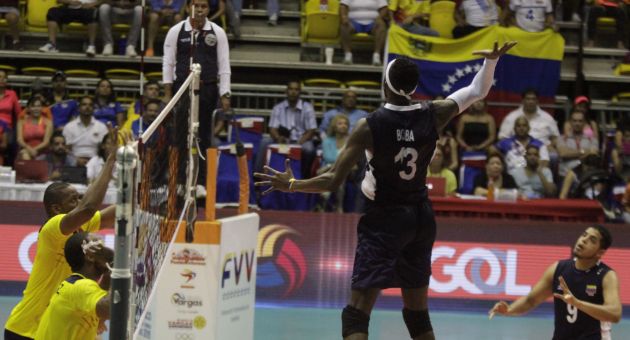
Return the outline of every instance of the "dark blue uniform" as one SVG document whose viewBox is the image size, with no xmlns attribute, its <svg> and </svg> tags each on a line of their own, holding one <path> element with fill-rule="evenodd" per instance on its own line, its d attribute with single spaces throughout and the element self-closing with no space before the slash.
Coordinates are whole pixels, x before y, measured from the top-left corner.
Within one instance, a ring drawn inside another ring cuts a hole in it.
<svg viewBox="0 0 630 340">
<path fill-rule="evenodd" d="M 401 107 L 388 104 L 372 113 L 366 118 L 372 134 L 373 149 L 367 151 L 368 167 L 361 189 L 367 198 L 365 213 L 360 220 L 358 228 L 358 242 L 352 279 L 352 288 L 387 288 L 391 287 L 412 288 L 420 288 L 428 285 L 431 272 L 431 253 L 435 237 L 436 229 L 433 211 L 427 196 L 427 191 L 425 183 L 427 168 L 433 155 L 438 137 L 435 114 L 431 101 L 415 105 Z"/>
<path fill-rule="evenodd" d="M 560 275 L 564 278 L 571 292 L 577 299 L 595 304 L 604 304 L 603 291 L 603 280 L 605 275 L 612 269 L 605 264 L 600 262 L 592 268 L 586 271 L 578 270 L 573 259 L 559 261 L 553 277 L 553 292 L 563 294 L 558 278 Z M 601 335 L 607 333 L 611 326 L 598 320 L 557 298 L 554 298 L 555 323 L 554 340 L 592 340 L 607 339 Z"/>
</svg>

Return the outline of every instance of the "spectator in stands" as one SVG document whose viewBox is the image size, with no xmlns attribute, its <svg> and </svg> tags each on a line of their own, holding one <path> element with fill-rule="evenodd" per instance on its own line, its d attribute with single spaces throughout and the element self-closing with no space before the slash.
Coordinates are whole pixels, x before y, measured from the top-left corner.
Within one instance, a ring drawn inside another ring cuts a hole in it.
<svg viewBox="0 0 630 340">
<path fill-rule="evenodd" d="M 630 184 L 628 184 L 625 189 L 622 201 L 623 211 L 623 219 L 625 223 L 630 223 Z"/>
<path fill-rule="evenodd" d="M 225 11 L 225 0 L 210 0 L 209 3 L 210 6 L 209 15 L 208 19 L 213 22 L 214 22 L 222 27 L 222 23 L 220 21 L 222 15 L 224 15 Z"/>
<path fill-rule="evenodd" d="M 337 114 L 331 121 L 327 129 L 327 135 L 322 141 L 322 165 L 317 172 L 318 175 L 329 170 L 336 161 L 339 151 L 344 147 L 349 135 L 350 120 L 345 114 Z M 339 186 L 337 191 L 335 193 L 335 202 L 333 206 L 333 211 L 344 213 L 343 206 L 345 194 L 345 184 Z M 320 193 L 324 202 L 328 202 L 332 192 Z"/>
<path fill-rule="evenodd" d="M 60 26 L 72 22 L 78 22 L 87 25 L 89 44 L 85 52 L 88 57 L 94 57 L 96 53 L 95 43 L 98 26 L 97 18 L 98 12 L 97 8 L 101 2 L 100 0 L 58 0 L 57 2 L 62 6 L 50 8 L 47 15 L 48 34 L 49 40 L 46 44 L 39 48 L 39 52 L 50 53 L 58 53 L 57 42 L 57 36 Z"/>
<path fill-rule="evenodd" d="M 17 143 L 20 149 L 17 159 L 28 160 L 36 159 L 41 154 L 47 151 L 50 140 L 53 130 L 53 125 L 50 119 L 42 116 L 41 112 L 44 102 L 39 96 L 32 96 L 27 103 L 27 115 L 18 120 L 16 129 Z"/>
<path fill-rule="evenodd" d="M 520 116 L 525 116 L 529 122 L 531 136 L 544 142 L 550 153 L 555 153 L 555 144 L 558 137 L 560 135 L 557 122 L 549 113 L 541 109 L 538 104 L 538 96 L 536 90 L 532 89 L 528 89 L 523 94 L 522 105 L 517 109 L 511 112 L 504 118 L 499 131 L 499 139 L 503 139 L 512 136 L 515 120 Z"/>
<path fill-rule="evenodd" d="M 129 106 L 126 115 L 126 120 L 123 126 L 124 130 L 131 130 L 131 124 L 140 117 L 141 111 L 148 102 L 155 99 L 159 99 L 160 93 L 160 84 L 156 81 L 152 80 L 147 82 L 143 86 L 143 91 L 141 99 L 137 100 L 134 104 Z M 160 109 L 161 111 L 162 106 L 161 104 Z"/>
<path fill-rule="evenodd" d="M 7 155 L 6 154 L 8 147 L 9 143 L 8 142 L 8 136 L 6 132 L 5 134 L 5 127 L 2 125 L 0 125 L 0 165 L 4 165 L 4 161 Z"/>
<path fill-rule="evenodd" d="M 21 107 L 19 103 L 19 99 L 15 91 L 8 88 L 8 75 L 6 71 L 0 69 L 0 125 L 4 127 L 4 130 L 10 141 L 12 138 L 12 134 L 14 130 L 14 123 L 16 118 L 21 111 Z"/>
<path fill-rule="evenodd" d="M 38 76 L 30 85 L 31 92 L 31 96 L 39 98 L 42 101 L 41 116 L 50 119 L 52 122 L 52 114 L 50 108 L 50 104 L 48 103 L 44 88 L 41 80 Z M 20 113 L 19 112 L 18 119 L 19 119 L 27 115 L 28 108 L 24 107 Z"/>
<path fill-rule="evenodd" d="M 580 158 L 583 158 L 585 154 L 599 154 L 599 145 L 598 140 L 593 137 L 586 137 L 583 133 L 585 123 L 585 114 L 580 111 L 573 111 L 570 116 L 570 122 L 572 129 L 571 134 L 566 134 L 559 138 L 557 144 L 557 148 L 560 161 L 559 164 L 559 174 L 562 178 L 567 175 L 568 171 L 574 168 L 580 164 Z"/>
<path fill-rule="evenodd" d="M 531 199 L 535 199 L 547 197 L 555 197 L 557 189 L 553 181 L 553 175 L 550 169 L 540 163 L 539 146 L 529 144 L 526 148 L 526 152 L 525 156 L 526 162 L 526 166 L 512 169 L 509 173 L 514 179 L 522 196 Z"/>
<path fill-rule="evenodd" d="M 109 156 L 110 150 L 115 150 L 113 143 L 116 143 L 112 134 L 106 133 L 98 145 L 98 150 L 96 155 L 90 158 L 86 165 L 88 184 L 93 183 L 98 177 L 105 163 L 105 161 Z M 116 183 L 117 173 L 115 167 L 109 183 L 109 187 L 115 187 Z"/>
<path fill-rule="evenodd" d="M 564 179 L 560 193 L 559 199 L 579 198 L 597 199 L 606 193 L 609 174 L 602 168 L 602 160 L 600 156 L 593 154 L 587 154 L 581 161 L 579 166 L 569 171 Z"/>
<path fill-rule="evenodd" d="M 275 143 L 282 144 L 299 144 L 302 146 L 301 161 L 303 178 L 310 178 L 310 170 L 316 151 L 313 139 L 316 135 L 317 128 L 314 109 L 310 103 L 300 99 L 301 89 L 300 81 L 289 81 L 287 85 L 287 99 L 275 105 L 272 111 L 269 123 L 269 131 L 271 138 L 265 136 L 261 141 L 259 151 L 257 155 L 256 167 L 257 171 L 262 171 L 267 148 L 269 144 Z"/>
<path fill-rule="evenodd" d="M 585 96 L 579 96 L 575 98 L 574 103 L 573 111 L 580 111 L 585 114 L 586 124 L 584 124 L 584 128 L 583 132 L 584 136 L 588 137 L 592 137 L 599 140 L 599 128 L 596 120 L 591 117 L 591 111 L 589 106 L 590 102 L 589 98 Z M 570 120 L 566 120 L 564 124 L 563 131 L 564 135 L 568 135 L 572 133 L 572 129 L 571 125 Z"/>
<path fill-rule="evenodd" d="M 46 101 L 51 104 L 50 109 L 52 113 L 53 127 L 58 130 L 61 131 L 68 122 L 76 116 L 78 115 L 78 102 L 75 100 L 70 98 L 67 91 L 67 77 L 63 71 L 56 71 L 51 80 L 51 85 L 52 89 Z"/>
<path fill-rule="evenodd" d="M 267 0 L 267 17 L 269 18 L 267 21 L 267 25 L 274 26 L 278 25 L 278 18 L 280 15 L 280 5 L 278 0 Z M 243 0 L 232 0 L 232 6 L 235 12 L 241 13 L 243 6 Z M 249 8 L 254 8 L 254 1 L 250 1 Z"/>
<path fill-rule="evenodd" d="M 390 0 L 388 6 L 391 21 L 396 23 L 407 31 L 415 34 L 439 37 L 439 32 L 436 31 L 428 27 L 429 12 L 430 10 L 430 0 L 422 0 L 418 1 L 414 0 Z"/>
<path fill-rule="evenodd" d="M 557 28 L 554 21 L 553 8 L 552 0 L 511 0 L 509 3 L 509 12 L 507 13 L 505 21 L 507 26 L 517 26 L 523 30 L 530 32 L 540 32 L 548 28 L 557 31 Z"/>
<path fill-rule="evenodd" d="M 437 144 L 433 157 L 431 161 L 427 170 L 427 177 L 432 177 L 445 178 L 446 184 L 446 191 L 448 195 L 454 195 L 457 188 L 457 180 L 455 174 L 449 169 L 445 167 L 444 162 L 444 154 L 442 145 Z"/>
<path fill-rule="evenodd" d="M 467 151 L 485 151 L 495 141 L 496 135 L 496 125 L 493 116 L 487 113 L 486 102 L 482 99 L 472 104 L 464 114 L 459 118 L 456 130 L 457 132 L 456 139 L 460 147 Z"/>
<path fill-rule="evenodd" d="M 590 47 L 594 47 L 594 39 L 596 31 L 597 21 L 600 17 L 614 17 L 616 24 L 616 31 L 617 48 L 621 49 L 625 49 L 624 42 L 627 37 L 627 30 L 626 25 L 627 21 L 626 14 L 624 10 L 626 5 L 623 0 L 595 0 L 589 9 L 587 28 L 587 32 L 588 38 L 586 46 Z"/>
<path fill-rule="evenodd" d="M 185 2 L 184 0 L 151 0 L 151 11 L 149 14 L 147 30 L 147 47 L 145 52 L 145 56 L 150 57 L 154 56 L 154 46 L 155 40 L 159 32 L 160 26 L 166 26 L 171 27 L 176 23 L 181 21 L 183 17 L 181 13 Z"/>
<path fill-rule="evenodd" d="M 125 112 L 120 103 L 116 101 L 116 97 L 114 87 L 111 81 L 107 79 L 101 79 L 97 84 L 95 92 L 95 107 L 93 115 L 96 119 L 106 124 L 110 123 L 114 126 L 123 126 L 126 118 Z"/>
<path fill-rule="evenodd" d="M 242 0 L 226 0 L 226 11 L 229 27 L 229 28 L 235 39 L 239 39 L 241 35 L 241 30 L 240 28 L 241 24 L 240 20 L 242 13 Z"/>
<path fill-rule="evenodd" d="M 618 122 L 618 128 L 616 134 L 615 148 L 612 150 L 611 157 L 616 174 L 626 182 L 630 182 L 630 120 L 626 118 Z"/>
<path fill-rule="evenodd" d="M 139 0 L 106 0 L 101 2 L 98 12 L 100 26 L 102 34 L 103 46 L 102 54 L 108 56 L 113 54 L 112 23 L 130 23 L 130 27 L 127 36 L 127 43 L 125 51 L 125 56 L 133 57 L 137 57 L 136 46 L 140 33 L 142 22 L 142 7 Z"/>
<path fill-rule="evenodd" d="M 20 51 L 24 49 L 20 41 L 19 30 L 19 17 L 20 15 L 18 7 L 19 5 L 19 0 L 0 0 L 0 19 L 5 19 L 8 26 L 10 35 L 12 39 L 8 41 L 11 43 L 7 46 L 11 49 Z"/>
<path fill-rule="evenodd" d="M 365 111 L 357 108 L 357 93 L 351 89 L 344 92 L 340 106 L 324 113 L 322 121 L 319 127 L 322 140 L 327 136 L 329 126 L 334 117 L 340 114 L 346 116 L 349 121 L 349 132 L 352 132 L 353 127 L 354 127 L 359 119 L 366 117 L 368 113 Z"/>
<path fill-rule="evenodd" d="M 457 25 L 453 30 L 453 37 L 457 39 L 468 35 L 476 31 L 495 24 L 499 23 L 499 8 L 497 4 L 494 0 L 462 0 L 456 2 L 456 8 L 454 12 L 454 18 Z"/>
<path fill-rule="evenodd" d="M 61 176 L 61 168 L 68 166 L 76 166 L 77 164 L 76 160 L 69 152 L 69 150 L 65 142 L 65 138 L 60 131 L 55 131 L 52 135 L 50 145 L 50 152 L 41 155 L 36 159 L 47 161 L 49 170 L 48 172 L 50 181 L 60 180 Z"/>
<path fill-rule="evenodd" d="M 66 140 L 67 145 L 71 148 L 71 154 L 76 158 L 78 166 L 84 166 L 93 156 L 97 155 L 97 148 L 102 139 L 108 132 L 107 125 L 93 118 L 94 106 L 94 100 L 89 96 L 84 96 L 80 101 L 78 118 L 71 121 L 63 127 L 63 134 Z"/>
<path fill-rule="evenodd" d="M 458 170 L 459 165 L 458 146 L 456 139 L 452 136 L 452 132 L 447 127 L 439 132 L 439 138 L 436 144 L 441 147 L 444 159 L 444 167 L 454 172 Z"/>
<path fill-rule="evenodd" d="M 387 30 L 386 21 L 388 17 L 387 0 L 341 0 L 340 13 L 340 21 L 341 44 L 345 53 L 343 64 L 353 64 L 351 40 L 354 33 L 368 33 L 374 35 L 374 50 L 372 58 L 372 65 L 381 65 L 381 52 L 384 46 Z"/>
<path fill-rule="evenodd" d="M 149 99 L 145 104 L 142 116 L 142 131 L 146 131 L 147 129 L 159 114 L 162 107 L 162 102 L 158 99 Z M 138 139 L 140 135 L 140 119 L 138 118 L 131 123 L 130 129 L 134 139 Z"/>
<path fill-rule="evenodd" d="M 488 156 L 486 164 L 486 171 L 477 175 L 474 180 L 474 195 L 487 196 L 489 189 L 517 189 L 516 183 L 513 177 L 504 171 L 505 167 L 503 159 L 499 154 L 492 154 Z"/>
<path fill-rule="evenodd" d="M 549 153 L 547 147 L 542 141 L 532 137 L 529 133 L 530 129 L 529 122 L 524 116 L 520 116 L 516 120 L 513 127 L 514 132 L 513 136 L 500 140 L 495 146 L 491 148 L 491 152 L 497 151 L 503 155 L 508 171 L 511 171 L 517 168 L 525 167 L 527 163 L 526 156 L 526 146 L 531 145 L 538 147 L 539 162 L 543 167 L 547 167 L 549 164 Z"/>
</svg>

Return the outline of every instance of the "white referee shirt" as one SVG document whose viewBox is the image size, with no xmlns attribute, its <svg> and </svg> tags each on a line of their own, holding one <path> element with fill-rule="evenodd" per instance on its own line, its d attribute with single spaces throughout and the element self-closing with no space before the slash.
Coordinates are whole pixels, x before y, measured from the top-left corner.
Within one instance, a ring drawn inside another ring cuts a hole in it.
<svg viewBox="0 0 630 340">
<path fill-rule="evenodd" d="M 229 47 L 227 37 L 225 31 L 219 26 L 207 19 L 202 30 L 213 30 L 217 38 L 217 58 L 219 89 L 220 96 L 230 92 L 231 80 L 231 70 L 229 58 Z M 163 68 L 163 84 L 172 84 L 176 77 L 175 73 L 178 37 L 183 24 L 186 32 L 190 32 L 192 29 L 189 18 L 176 24 L 170 28 L 165 39 L 164 45 Z"/>
</svg>

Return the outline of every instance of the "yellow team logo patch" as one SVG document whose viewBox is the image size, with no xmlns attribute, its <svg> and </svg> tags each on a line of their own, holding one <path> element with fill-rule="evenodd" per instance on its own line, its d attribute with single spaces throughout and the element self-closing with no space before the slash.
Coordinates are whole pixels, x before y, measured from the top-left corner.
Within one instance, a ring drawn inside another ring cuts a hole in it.
<svg viewBox="0 0 630 340">
<path fill-rule="evenodd" d="M 586 287 L 586 291 L 585 291 L 588 296 L 592 297 L 596 294 L 597 290 L 597 286 L 595 285 L 587 285 Z"/>
</svg>

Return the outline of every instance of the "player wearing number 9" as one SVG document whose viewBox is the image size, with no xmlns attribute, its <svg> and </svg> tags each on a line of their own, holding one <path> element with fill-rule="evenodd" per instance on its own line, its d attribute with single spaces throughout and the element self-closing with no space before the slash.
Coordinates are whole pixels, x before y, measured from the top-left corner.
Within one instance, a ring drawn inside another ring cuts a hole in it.
<svg viewBox="0 0 630 340">
<path fill-rule="evenodd" d="M 592 339 L 610 339 L 611 323 L 616 323 L 621 320 L 622 308 L 619 296 L 619 282 L 616 273 L 600 260 L 612 243 L 612 237 L 607 229 L 597 224 L 588 228 L 581 234 L 573 248 L 573 259 L 561 260 L 549 266 L 541 278 L 528 295 L 520 298 L 511 304 L 501 301 L 497 303 L 490 311 L 490 318 L 495 314 L 510 316 L 521 315 L 535 308 L 553 294 L 554 298 L 555 329 L 553 339 L 557 340 Z"/>
<path fill-rule="evenodd" d="M 431 272 L 431 254 L 436 232 L 435 219 L 428 197 L 425 183 L 427 169 L 435 149 L 438 133 L 450 120 L 476 101 L 485 97 L 493 84 L 494 70 L 499 58 L 517 43 L 509 41 L 500 48 L 496 42 L 493 49 L 473 52 L 485 58 L 484 65 L 475 76 L 471 84 L 457 91 L 444 100 L 428 101 L 412 105 L 411 98 L 418 84 L 419 72 L 416 64 L 407 59 L 392 59 L 386 68 L 383 88 L 387 103 L 358 122 L 347 142 L 340 152 L 336 162 L 329 171 L 311 179 L 299 180 L 294 179 L 287 159 L 285 173 L 265 166 L 265 173 L 254 173 L 259 180 L 255 185 L 270 187 L 264 193 L 276 190 L 291 192 L 295 191 L 316 193 L 336 190 L 363 155 L 367 156 L 368 168 L 360 189 L 367 199 L 365 213 L 359 221 L 357 246 L 352 278 L 352 291 L 349 303 L 342 312 L 342 334 L 344 338 L 367 339 L 371 310 L 381 289 L 393 287 L 401 287 L 404 305 L 403 316 L 411 337 L 415 339 L 434 339 L 427 305 L 428 285 Z"/>
</svg>

